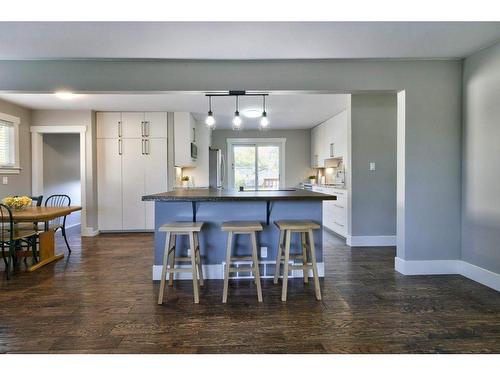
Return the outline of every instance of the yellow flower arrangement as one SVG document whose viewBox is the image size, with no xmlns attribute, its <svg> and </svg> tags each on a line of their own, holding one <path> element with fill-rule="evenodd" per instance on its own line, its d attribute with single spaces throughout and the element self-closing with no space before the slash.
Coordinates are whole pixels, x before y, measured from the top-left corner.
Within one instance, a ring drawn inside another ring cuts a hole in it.
<svg viewBox="0 0 500 375">
<path fill-rule="evenodd" d="M 16 210 L 22 210 L 31 205 L 32 203 L 32 199 L 26 196 L 21 196 L 19 197 L 7 197 L 3 199 L 2 198 L 2 203 L 9 207 L 10 208 Z"/>
</svg>

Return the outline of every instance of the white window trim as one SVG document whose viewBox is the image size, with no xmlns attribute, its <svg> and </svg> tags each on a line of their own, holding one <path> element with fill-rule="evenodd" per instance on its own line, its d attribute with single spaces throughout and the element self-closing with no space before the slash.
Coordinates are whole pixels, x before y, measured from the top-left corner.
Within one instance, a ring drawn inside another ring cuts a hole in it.
<svg viewBox="0 0 500 375">
<path fill-rule="evenodd" d="M 231 189 L 234 183 L 233 154 L 233 145 L 243 144 L 248 145 L 259 145 L 274 144 L 272 145 L 280 144 L 280 179 L 279 188 L 281 189 L 285 187 L 285 152 L 286 138 L 226 138 L 227 146 L 227 155 L 228 161 L 227 165 L 228 179 L 228 188 Z"/>
<path fill-rule="evenodd" d="M 13 123 L 14 135 L 14 166 L 0 166 L 0 174 L 19 174 L 21 170 L 20 166 L 19 153 L 19 130 L 20 118 L 3 113 L 0 113 L 0 118 L 1 120 Z"/>
</svg>

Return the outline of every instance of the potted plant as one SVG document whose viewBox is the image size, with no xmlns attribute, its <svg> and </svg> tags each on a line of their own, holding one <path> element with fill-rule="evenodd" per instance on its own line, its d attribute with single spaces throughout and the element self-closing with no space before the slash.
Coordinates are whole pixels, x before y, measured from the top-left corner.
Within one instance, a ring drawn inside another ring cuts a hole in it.
<svg viewBox="0 0 500 375">
<path fill-rule="evenodd" d="M 181 179 L 182 187 L 188 187 L 189 181 L 189 176 L 182 176 Z"/>
<path fill-rule="evenodd" d="M 316 182 L 316 176 L 314 175 L 312 175 L 308 177 L 311 184 L 315 184 Z"/>
</svg>

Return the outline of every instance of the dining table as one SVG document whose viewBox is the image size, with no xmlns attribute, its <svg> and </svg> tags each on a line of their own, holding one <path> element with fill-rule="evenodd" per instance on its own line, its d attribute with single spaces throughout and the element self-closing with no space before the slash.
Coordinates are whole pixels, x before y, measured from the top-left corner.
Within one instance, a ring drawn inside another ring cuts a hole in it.
<svg viewBox="0 0 500 375">
<path fill-rule="evenodd" d="M 56 254 L 55 251 L 55 229 L 50 227 L 50 221 L 62 217 L 69 215 L 74 212 L 82 210 L 81 206 L 48 207 L 38 206 L 33 206 L 20 210 L 12 210 L 12 218 L 15 225 L 22 223 L 44 223 L 43 228 L 39 230 L 39 251 L 38 262 L 28 268 L 28 272 L 34 271 L 48 264 L 61 259 L 64 258 L 64 253 Z M 24 256 L 29 256 L 28 254 L 24 254 Z"/>
</svg>

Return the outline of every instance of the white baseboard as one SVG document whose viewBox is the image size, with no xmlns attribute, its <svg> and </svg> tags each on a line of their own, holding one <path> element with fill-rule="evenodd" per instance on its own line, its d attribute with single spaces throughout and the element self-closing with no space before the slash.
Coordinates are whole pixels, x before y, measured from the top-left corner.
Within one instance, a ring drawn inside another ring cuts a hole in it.
<svg viewBox="0 0 500 375">
<path fill-rule="evenodd" d="M 369 247 L 390 246 L 396 246 L 396 236 L 356 236 L 346 235 L 346 245 L 354 247 Z"/>
<path fill-rule="evenodd" d="M 449 274 L 458 274 L 459 272 L 458 260 L 405 260 L 396 256 L 395 261 L 395 267 L 396 271 L 405 275 L 426 275 Z"/>
<path fill-rule="evenodd" d="M 467 262 L 460 260 L 433 260 L 417 261 L 411 260 L 407 261 L 397 257 L 395 259 L 395 270 L 405 275 L 433 275 L 458 274 L 489 287 L 500 292 L 500 274 L 495 273 Z"/>
<path fill-rule="evenodd" d="M 224 279 L 223 264 L 212 264 L 208 265 L 204 264 L 203 267 L 204 279 Z M 161 280 L 162 265 L 152 265 L 152 280 Z M 192 278 L 190 273 L 183 272 L 175 274 L 175 279 L 184 280 L 191 280 Z M 324 277 L 324 262 L 319 262 L 321 263 L 317 263 L 318 269 L 318 273 L 319 277 Z M 301 270 L 294 270 L 290 272 L 289 278 L 303 277 Z M 236 276 L 235 277 L 233 273 L 231 278 L 236 279 L 244 279 L 249 277 L 247 276 Z M 260 277 L 264 279 L 274 277 L 270 274 L 265 274 Z M 261 262 L 261 264 L 270 264 L 274 265 L 274 262 L 268 261 L 264 262 Z M 181 265 L 180 267 L 190 268 L 190 265 L 188 264 L 186 265 Z M 312 277 L 312 272 L 310 269 L 309 276 Z"/>
<path fill-rule="evenodd" d="M 91 227 L 82 227 L 81 230 L 81 236 L 84 237 L 93 237 L 98 235 L 99 233 L 99 231 Z"/>
<path fill-rule="evenodd" d="M 500 274 L 498 274 L 480 267 L 464 261 L 460 261 L 460 274 L 465 277 L 482 284 L 487 286 L 495 290 L 500 291 Z"/>
</svg>

